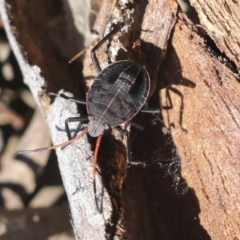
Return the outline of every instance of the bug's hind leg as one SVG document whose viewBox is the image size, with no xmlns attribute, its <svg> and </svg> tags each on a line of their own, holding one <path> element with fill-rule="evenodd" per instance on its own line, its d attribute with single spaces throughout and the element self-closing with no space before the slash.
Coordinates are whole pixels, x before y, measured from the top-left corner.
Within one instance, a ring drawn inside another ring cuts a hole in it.
<svg viewBox="0 0 240 240">
<path fill-rule="evenodd" d="M 114 128 L 121 134 L 126 137 L 126 147 L 127 161 L 129 165 L 136 165 L 136 166 L 140 165 L 144 166 L 147 165 L 142 162 L 136 162 L 132 160 L 132 151 L 131 147 L 130 138 L 128 132 L 122 129 L 122 128 L 118 126 Z"/>
<path fill-rule="evenodd" d="M 127 158 L 127 162 L 130 163 L 132 162 L 132 154 L 130 140 L 128 132 L 122 129 L 122 128 L 118 126 L 114 128 L 121 134 L 126 137 L 126 150 Z"/>
<path fill-rule="evenodd" d="M 149 108 L 145 107 L 141 109 L 140 112 L 145 113 L 155 114 L 159 114 L 161 112 L 160 109 L 156 108 Z"/>
<path fill-rule="evenodd" d="M 70 129 L 69 127 L 69 123 L 72 122 L 80 122 L 80 128 L 83 123 L 87 123 L 88 122 L 88 118 L 86 117 L 70 117 L 72 118 L 67 118 L 65 121 L 65 127 L 67 135 L 69 140 L 73 138 L 71 135 Z"/>
</svg>

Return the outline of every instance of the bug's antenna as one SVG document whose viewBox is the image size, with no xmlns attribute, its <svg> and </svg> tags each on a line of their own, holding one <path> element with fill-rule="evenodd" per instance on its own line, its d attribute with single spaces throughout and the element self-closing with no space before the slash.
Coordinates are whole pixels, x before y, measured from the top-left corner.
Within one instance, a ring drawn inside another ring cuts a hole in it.
<svg viewBox="0 0 240 240">
<path fill-rule="evenodd" d="M 67 62 L 70 64 L 82 55 L 83 55 L 83 53 L 88 49 L 86 48 L 85 48 L 82 50 L 71 59 Z"/>
<path fill-rule="evenodd" d="M 88 132 L 88 128 L 87 127 L 80 133 L 82 134 L 80 134 L 74 138 L 70 139 L 70 140 L 60 144 L 51 146 L 49 147 L 42 148 L 31 150 L 29 150 L 17 151 L 18 154 L 22 154 L 35 152 L 39 152 L 49 150 L 55 149 L 57 148 L 66 146 L 74 142 L 82 137 Z"/>
<path fill-rule="evenodd" d="M 98 205 L 98 201 L 96 195 L 96 169 L 98 157 L 98 153 L 99 151 L 100 145 L 102 138 L 103 135 L 99 135 L 101 136 L 98 136 L 95 149 L 94 153 L 93 168 L 93 185 L 94 189 L 95 201 L 97 208 L 98 212 L 101 213 L 102 213 L 102 205 L 100 206 Z"/>
</svg>

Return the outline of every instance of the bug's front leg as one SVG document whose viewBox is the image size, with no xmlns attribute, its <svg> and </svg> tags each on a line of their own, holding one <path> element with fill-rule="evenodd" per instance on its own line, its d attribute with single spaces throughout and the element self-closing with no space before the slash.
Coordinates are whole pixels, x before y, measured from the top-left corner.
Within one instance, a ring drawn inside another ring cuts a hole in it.
<svg viewBox="0 0 240 240">
<path fill-rule="evenodd" d="M 86 105 L 86 100 L 81 99 L 74 97 L 70 97 L 62 93 L 58 94 L 50 92 L 49 95 L 52 96 L 59 97 L 63 98 L 72 102 L 73 102 L 77 103 L 75 104 Z"/>
<path fill-rule="evenodd" d="M 65 127 L 67 135 L 69 140 L 72 139 L 71 132 L 70 133 L 69 123 L 72 122 L 80 122 L 80 128 L 83 123 L 87 123 L 88 122 L 88 118 L 86 117 L 70 117 L 72 118 L 67 118 L 65 121 Z"/>
<path fill-rule="evenodd" d="M 81 99 L 73 97 L 70 97 L 62 93 L 60 93 L 59 96 L 60 97 L 75 103 L 78 104 L 82 105 L 86 105 L 86 100 Z"/>
</svg>

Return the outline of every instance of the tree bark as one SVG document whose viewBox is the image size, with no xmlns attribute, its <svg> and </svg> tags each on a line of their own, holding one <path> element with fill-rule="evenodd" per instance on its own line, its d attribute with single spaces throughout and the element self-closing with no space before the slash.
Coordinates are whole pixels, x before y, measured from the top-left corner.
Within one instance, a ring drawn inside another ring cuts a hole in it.
<svg viewBox="0 0 240 240">
<path fill-rule="evenodd" d="M 103 1 L 97 20 L 93 26 L 94 12 L 98 11 L 99 1 L 82 1 L 78 9 L 75 1 L 55 3 L 44 1 L 1 0 L 1 15 L 11 43 L 23 72 L 26 82 L 30 87 L 49 123 L 54 144 L 67 140 L 64 124 L 66 118 L 86 115 L 86 109 L 57 97 L 51 105 L 47 92 L 57 93 L 61 88 L 79 98 L 84 98 L 90 83 L 83 79 L 93 80 L 96 74 L 90 59 L 91 47 L 87 48 L 84 61 L 83 58 L 68 66 L 67 61 L 80 50 L 92 42 L 94 38 L 89 29 L 92 27 L 102 36 L 109 32 L 114 24 L 125 21 L 125 26 L 111 41 L 99 50 L 98 55 L 102 69 L 106 67 L 109 61 L 128 59 L 145 66 L 151 76 L 151 93 L 148 102 L 149 107 L 162 107 L 162 114 L 155 116 L 139 114 L 135 120 L 146 126 L 142 132 L 127 124 L 126 129 L 130 129 L 133 160 L 139 164 L 127 168 L 124 143 L 122 137 L 114 133 L 104 135 L 99 156 L 99 173 L 97 177 L 97 196 L 103 204 L 103 213 L 97 213 L 92 185 L 92 149 L 95 142 L 85 137 L 67 147 L 57 150 L 59 165 L 68 197 L 76 239 L 204 239 L 239 239 L 238 185 L 239 133 L 239 78 L 236 67 L 239 63 L 238 54 L 238 18 L 236 14 L 238 5 L 217 2 L 203 3 L 199 0 L 191 2 L 198 12 L 201 23 L 207 34 L 201 35 L 196 26 L 179 9 L 176 1 L 159 1 L 155 0 L 143 1 Z M 80 130 L 77 125 L 71 124 L 72 133 L 77 135 Z"/>
<path fill-rule="evenodd" d="M 188 186 L 194 189 L 199 202 L 201 223 L 212 239 L 238 239 L 240 235 L 239 228 L 239 173 L 239 153 L 240 149 L 239 138 L 240 134 L 239 125 L 240 112 L 239 97 L 239 78 L 238 69 L 239 63 L 238 54 L 239 50 L 238 17 L 234 12 L 239 11 L 239 6 L 232 2 L 224 1 L 220 3 L 216 1 L 207 2 L 197 1 L 191 1 L 198 13 L 202 25 L 213 42 L 205 36 L 205 40 L 199 36 L 197 29 L 182 13 L 175 27 L 165 64 L 163 66 L 164 78 L 171 79 L 172 86 L 161 91 L 162 100 L 166 102 L 166 92 L 170 93 L 173 109 L 163 110 L 166 126 L 175 125 L 171 132 L 181 158 L 182 166 L 182 176 L 186 179 Z M 188 88 L 189 81 L 193 81 L 194 88 Z"/>
</svg>

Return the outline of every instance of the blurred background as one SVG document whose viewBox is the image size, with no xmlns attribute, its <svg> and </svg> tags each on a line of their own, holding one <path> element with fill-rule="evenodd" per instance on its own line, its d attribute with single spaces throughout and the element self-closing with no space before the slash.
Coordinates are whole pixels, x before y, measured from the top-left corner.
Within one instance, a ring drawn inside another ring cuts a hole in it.
<svg viewBox="0 0 240 240">
<path fill-rule="evenodd" d="M 39 133 L 45 135 L 45 142 L 39 142 L 40 146 L 47 146 L 51 143 L 47 125 L 44 119 L 41 115 L 28 88 L 23 82 L 21 72 L 7 39 L 1 19 L 0 20 L 0 158 L 1 162 L 0 183 L 0 239 L 22 239 L 29 240 L 34 239 L 67 240 L 74 239 L 69 213 L 68 205 L 57 163 L 56 157 L 54 152 L 44 154 L 41 162 L 16 153 L 16 149 L 24 149 L 24 143 L 34 141 Z"/>
</svg>

